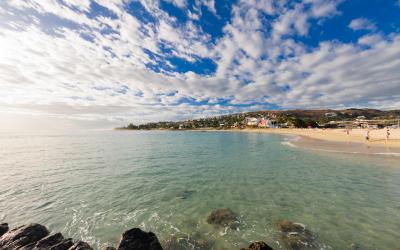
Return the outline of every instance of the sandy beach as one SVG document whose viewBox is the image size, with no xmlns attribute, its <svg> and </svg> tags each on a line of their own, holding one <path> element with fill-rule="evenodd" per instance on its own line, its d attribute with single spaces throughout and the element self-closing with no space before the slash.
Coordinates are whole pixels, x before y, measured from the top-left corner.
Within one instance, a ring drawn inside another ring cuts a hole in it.
<svg viewBox="0 0 400 250">
<path fill-rule="evenodd" d="M 390 136 L 388 141 L 386 141 L 386 129 L 378 129 L 370 130 L 370 140 L 366 141 L 364 136 L 367 129 L 352 129 L 347 136 L 346 129 L 245 129 L 240 131 L 253 132 L 261 132 L 268 133 L 287 134 L 296 135 L 308 137 L 314 139 L 324 140 L 336 142 L 345 142 L 362 143 L 368 146 L 375 147 L 379 147 L 400 148 L 400 129 L 390 129 Z"/>
<path fill-rule="evenodd" d="M 305 129 L 289 128 L 285 129 L 279 128 L 273 129 L 252 128 L 240 129 L 223 130 L 225 131 L 245 132 L 256 133 L 263 133 L 280 134 L 298 136 L 292 140 L 289 140 L 285 143 L 292 146 L 299 147 L 311 150 L 327 152 L 356 153 L 372 155 L 391 156 L 400 156 L 400 129 L 390 129 L 390 136 L 388 141 L 386 143 L 386 129 L 378 129 L 370 130 L 370 140 L 366 141 L 364 136 L 365 136 L 366 129 L 352 129 L 348 135 L 346 129 Z"/>
<path fill-rule="evenodd" d="M 380 152 L 384 150 L 387 152 L 400 152 L 400 129 L 390 129 L 390 136 L 388 141 L 386 141 L 386 129 L 370 129 L 370 140 L 366 142 L 365 137 L 366 129 L 354 129 L 350 130 L 348 135 L 345 129 L 310 129 L 288 128 L 247 128 L 245 129 L 234 129 L 224 130 L 204 129 L 207 131 L 221 131 L 244 132 L 265 133 L 280 134 L 295 135 L 303 137 L 297 144 L 305 145 L 309 148 L 330 148 L 328 149 L 340 148 L 345 151 L 356 148 L 366 152 Z"/>
</svg>

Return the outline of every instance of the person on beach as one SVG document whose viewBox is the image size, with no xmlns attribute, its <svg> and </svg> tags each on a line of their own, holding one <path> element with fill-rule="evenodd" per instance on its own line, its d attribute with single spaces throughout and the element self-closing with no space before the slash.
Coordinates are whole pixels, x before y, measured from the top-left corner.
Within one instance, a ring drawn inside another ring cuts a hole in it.
<svg viewBox="0 0 400 250">
<path fill-rule="evenodd" d="M 387 127 L 386 134 L 386 144 L 388 142 L 390 135 L 389 127 Z"/>
<path fill-rule="evenodd" d="M 368 142 L 370 139 L 370 134 L 369 136 L 370 132 L 368 128 L 367 131 L 365 133 L 365 140 Z"/>
</svg>

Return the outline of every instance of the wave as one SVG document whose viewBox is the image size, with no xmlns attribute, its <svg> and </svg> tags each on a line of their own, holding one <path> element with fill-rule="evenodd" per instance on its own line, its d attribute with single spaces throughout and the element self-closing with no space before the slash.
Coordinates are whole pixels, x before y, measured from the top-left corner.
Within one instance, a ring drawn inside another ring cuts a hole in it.
<svg viewBox="0 0 400 250">
<path fill-rule="evenodd" d="M 285 141 L 291 141 L 296 142 L 300 140 L 301 138 L 301 136 L 295 135 L 287 135 L 282 139 Z"/>
<path fill-rule="evenodd" d="M 400 153 L 388 152 L 381 152 L 377 153 L 372 153 L 378 155 L 382 155 L 395 156 L 400 157 Z"/>
<path fill-rule="evenodd" d="M 326 149 L 310 148 L 306 147 L 306 149 L 317 151 L 334 153 L 338 153 L 353 154 L 373 155 L 377 155 L 390 156 L 400 157 L 400 153 L 392 152 L 368 152 L 352 151 L 334 150 Z"/>
<path fill-rule="evenodd" d="M 288 146 L 293 148 L 297 148 L 297 146 L 291 142 L 289 141 L 284 141 L 280 143 L 283 145 Z"/>
</svg>

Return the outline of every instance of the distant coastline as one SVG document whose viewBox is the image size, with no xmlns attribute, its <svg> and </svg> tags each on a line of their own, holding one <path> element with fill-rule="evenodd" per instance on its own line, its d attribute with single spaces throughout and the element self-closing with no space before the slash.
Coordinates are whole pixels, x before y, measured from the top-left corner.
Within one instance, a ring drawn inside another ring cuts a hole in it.
<svg viewBox="0 0 400 250">
<path fill-rule="evenodd" d="M 117 130 L 149 130 L 172 131 L 219 131 L 246 132 L 288 134 L 306 137 L 313 139 L 335 142 L 357 143 L 365 145 L 367 148 L 374 147 L 383 147 L 387 149 L 393 148 L 400 149 L 400 110 L 355 109 L 334 110 L 330 109 L 300 110 L 267 110 L 225 115 L 182 121 L 169 122 L 169 121 L 154 122 L 136 125 L 131 123 L 125 127 L 117 128 Z"/>
<path fill-rule="evenodd" d="M 369 147 L 373 151 L 380 149 L 388 150 L 389 149 L 400 152 L 400 129 L 390 129 L 390 136 L 388 141 L 386 141 L 386 129 L 370 129 L 370 140 L 366 141 L 364 135 L 367 129 L 351 129 L 348 135 L 346 129 L 327 129 L 311 128 L 307 129 L 301 128 L 246 128 L 242 129 L 234 128 L 229 129 L 207 128 L 199 128 L 197 129 L 184 129 L 180 130 L 172 129 L 159 129 L 135 130 L 136 131 L 168 131 L 183 132 L 187 131 L 198 132 L 237 132 L 260 133 L 291 135 L 299 136 L 310 139 L 312 140 L 303 140 L 297 143 L 307 143 L 307 147 L 316 146 L 312 144 L 318 144 L 318 141 L 324 141 L 334 143 L 337 145 L 331 144 L 331 148 L 336 147 L 342 147 L 341 143 L 345 143 L 360 144 L 357 146 L 363 146 L 368 149 Z M 116 130 L 131 130 L 129 129 L 117 128 Z"/>
</svg>

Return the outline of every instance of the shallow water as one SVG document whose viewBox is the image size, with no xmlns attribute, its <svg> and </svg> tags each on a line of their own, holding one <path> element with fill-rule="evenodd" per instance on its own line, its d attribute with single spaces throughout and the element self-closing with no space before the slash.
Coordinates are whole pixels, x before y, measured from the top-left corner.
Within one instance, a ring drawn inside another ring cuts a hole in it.
<svg viewBox="0 0 400 250">
<path fill-rule="evenodd" d="M 262 240 L 277 249 L 284 248 L 275 223 L 281 219 L 287 219 L 305 224 L 316 235 L 319 249 L 350 249 L 352 244 L 368 249 L 397 249 L 400 232 L 400 158 L 393 156 L 372 156 L 310 151 L 294 147 L 289 143 L 286 136 L 253 133 L 189 132 L 164 132 L 104 131 L 106 132 L 74 133 L 66 135 L 0 135 L 0 221 L 8 222 L 13 226 L 30 222 L 42 223 L 54 231 L 60 231 L 66 236 L 82 239 L 97 247 L 110 243 L 115 244 L 123 231 L 129 228 L 138 227 L 156 232 L 161 241 L 166 241 L 172 234 L 181 237 L 186 236 L 199 241 L 207 241 L 210 249 L 237 249 L 248 245 L 249 241 Z M 229 207 L 240 216 L 240 226 L 235 230 L 210 226 L 206 221 L 208 214 L 215 209 Z M 185 190 L 186 199 L 177 198 Z"/>
</svg>

